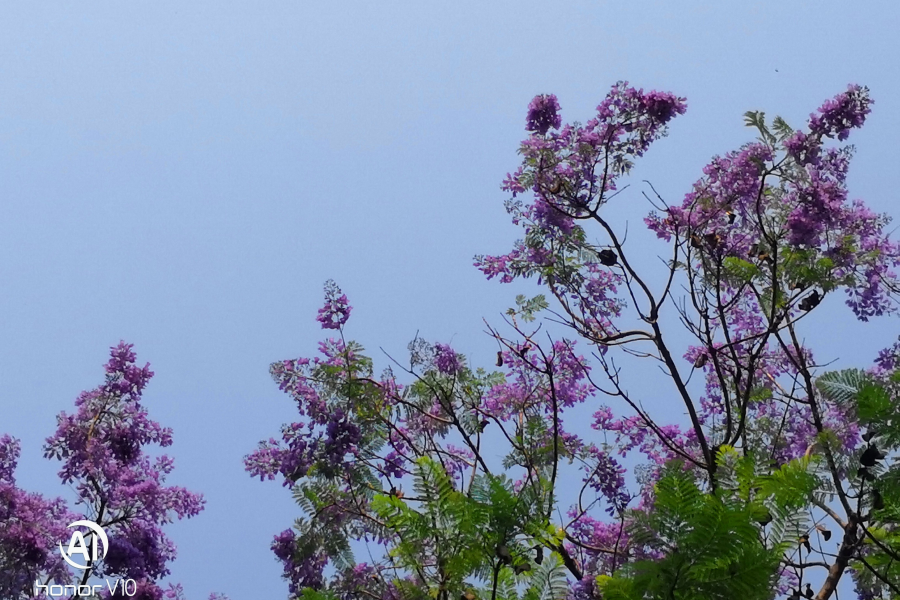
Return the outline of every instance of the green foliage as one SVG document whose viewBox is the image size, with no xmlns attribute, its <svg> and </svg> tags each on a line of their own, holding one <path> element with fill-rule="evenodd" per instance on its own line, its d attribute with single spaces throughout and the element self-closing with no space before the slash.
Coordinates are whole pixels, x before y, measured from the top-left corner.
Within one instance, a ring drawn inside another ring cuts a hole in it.
<svg viewBox="0 0 900 600">
<path fill-rule="evenodd" d="M 597 582 L 605 600 L 671 599 L 704 600 L 735 598 L 769 600 L 776 575 L 780 552 L 765 547 L 754 518 L 755 512 L 747 502 L 732 498 L 727 494 L 705 494 L 684 467 L 678 462 L 669 465 L 655 487 L 655 499 L 652 511 L 636 511 L 630 530 L 633 542 L 663 556 L 658 560 L 642 560 L 624 567 L 612 577 L 600 577 Z M 742 480 L 752 478 L 752 464 L 738 462 L 732 471 L 737 490 L 750 490 Z"/>
<path fill-rule="evenodd" d="M 304 588 L 300 597 L 301 600 L 337 600 L 337 596 L 329 591 L 319 591 L 308 588 Z"/>
<path fill-rule="evenodd" d="M 534 315 L 542 310 L 546 309 L 549 305 L 546 299 L 543 295 L 538 295 L 532 298 L 528 298 L 521 294 L 516 296 L 516 302 L 517 308 L 509 308 L 506 313 L 512 316 L 519 315 L 522 320 L 526 322 L 533 322 L 536 318 Z"/>
<path fill-rule="evenodd" d="M 760 272 L 760 268 L 756 265 L 748 261 L 735 257 L 728 256 L 723 259 L 724 273 L 726 280 L 739 284 L 751 281 L 758 276 Z"/>
<path fill-rule="evenodd" d="M 761 140 L 773 147 L 778 142 L 783 142 L 794 134 L 794 129 L 787 124 L 781 116 L 777 116 L 773 119 L 771 129 L 766 125 L 765 114 L 763 111 L 748 111 L 744 116 L 745 125 L 749 127 L 754 127 L 759 131 Z"/>
<path fill-rule="evenodd" d="M 882 592 L 892 598 L 898 597 L 882 582 L 887 581 L 900 582 L 900 517 L 900 466 L 895 462 L 888 467 L 880 458 L 874 466 L 867 467 L 873 481 L 858 476 L 853 480 L 861 503 L 862 513 L 868 535 L 864 534 L 861 552 L 867 565 L 858 560 L 852 560 L 850 566 L 856 573 L 857 580 L 870 589 Z M 860 427 L 867 430 L 871 440 L 856 457 L 859 461 L 866 449 L 875 448 L 886 458 L 900 450 L 900 405 L 897 401 L 898 385 L 896 374 L 889 377 L 877 377 L 855 369 L 849 369 L 824 374 L 815 382 L 822 395 L 856 414 Z M 860 463 L 855 461 L 851 466 L 854 470 Z"/>
<path fill-rule="evenodd" d="M 816 386 L 823 395 L 841 405 L 845 406 L 854 401 L 859 390 L 865 380 L 865 376 L 863 372 L 857 369 L 849 369 L 845 370 L 826 373 L 819 377 L 816 382 Z"/>
<path fill-rule="evenodd" d="M 525 487 L 517 493 L 507 477 L 483 475 L 476 477 L 468 494 L 454 488 L 453 482 L 438 461 L 424 457 L 417 460 L 414 475 L 414 500 L 401 499 L 395 495 L 375 494 L 371 503 L 372 512 L 394 534 L 397 541 L 389 551 L 395 564 L 419 575 L 425 581 L 428 593 L 433 598 L 445 593 L 456 597 L 470 589 L 492 585 L 495 572 L 498 580 L 499 598 L 518 599 L 518 583 L 528 584 L 523 598 L 548 600 L 563 599 L 568 585 L 559 558 L 552 555 L 539 565 L 534 565 L 531 546 L 542 537 L 541 532 L 546 529 L 546 521 L 541 515 L 542 488 Z"/>
<path fill-rule="evenodd" d="M 840 281 L 836 279 L 833 274 L 834 263 L 829 257 L 821 257 L 816 250 L 782 248 L 781 253 L 781 261 L 780 266 L 790 287 L 798 289 L 807 289 L 813 287 L 821 288 L 826 292 L 834 290 Z"/>
<path fill-rule="evenodd" d="M 565 569 L 557 555 L 553 554 L 536 568 L 530 579 L 530 583 L 521 600 L 563 600 L 567 597 L 568 585 Z"/>
</svg>

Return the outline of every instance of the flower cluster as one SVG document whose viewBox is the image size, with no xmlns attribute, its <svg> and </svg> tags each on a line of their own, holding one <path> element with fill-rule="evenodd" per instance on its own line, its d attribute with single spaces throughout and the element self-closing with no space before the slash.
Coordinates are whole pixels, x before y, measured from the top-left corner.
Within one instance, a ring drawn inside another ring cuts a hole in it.
<svg viewBox="0 0 900 600">
<path fill-rule="evenodd" d="M 303 588 L 319 589 L 323 581 L 323 571 L 328 557 L 319 551 L 305 556 L 299 556 L 298 545 L 298 540 L 293 530 L 288 529 L 275 536 L 271 546 L 272 551 L 284 567 L 284 577 L 289 581 L 289 592 L 292 597 L 299 595 Z"/>
<path fill-rule="evenodd" d="M 455 375 L 462 369 L 461 357 L 448 345 L 437 343 L 434 347 L 434 360 L 435 366 L 440 373 L 447 375 Z"/>
<path fill-rule="evenodd" d="M 551 94 L 547 95 L 542 94 L 534 97 L 528 107 L 527 122 L 526 129 L 541 135 L 545 135 L 550 128 L 557 129 L 561 126 L 561 118 L 559 114 L 560 107 L 556 96 Z"/>
<path fill-rule="evenodd" d="M 175 547 L 161 528 L 175 518 L 188 518 L 196 515 L 203 509 L 204 501 L 201 495 L 177 486 L 167 486 L 164 481 L 174 468 L 173 460 L 164 454 L 153 459 L 144 452 L 144 447 L 153 444 L 165 447 L 172 444 L 172 431 L 151 420 L 142 402 L 142 393 L 153 374 L 148 365 L 139 368 L 131 345 L 123 342 L 111 349 L 110 359 L 105 366 L 106 378 L 102 385 L 78 396 L 75 414 L 60 413 L 56 433 L 46 440 L 45 456 L 63 461 L 59 476 L 64 483 L 73 485 L 85 510 L 84 517 L 107 529 L 111 546 L 106 559 L 94 568 L 95 575 L 131 578 L 139 583 L 142 597 L 154 598 L 163 593 L 154 581 L 169 574 L 168 563 L 175 558 Z"/>
<path fill-rule="evenodd" d="M 325 293 L 326 303 L 318 312 L 317 321 L 319 321 L 323 329 L 339 329 L 345 324 L 349 317 L 352 308 L 349 304 L 346 295 L 342 294 L 341 290 L 333 280 L 328 280 L 325 285 Z"/>
<path fill-rule="evenodd" d="M 818 110 L 818 114 L 811 115 L 809 122 L 810 131 L 816 135 L 844 140 L 848 137 L 850 129 L 859 128 L 864 124 L 866 117 L 871 111 L 870 106 L 873 102 L 870 98 L 868 88 L 851 83 L 846 91 L 825 102 Z"/>
<path fill-rule="evenodd" d="M 62 584 L 70 582 L 70 576 L 57 550 L 57 543 L 65 537 L 67 524 L 74 520 L 62 499 L 48 500 L 38 494 L 25 492 L 16 486 L 14 475 L 20 452 L 19 441 L 4 434 L 0 439 L 0 597 L 16 599 L 30 593 L 31 587 L 38 576 Z"/>
<path fill-rule="evenodd" d="M 705 177 L 696 183 L 681 205 L 668 207 L 664 213 L 652 213 L 645 222 L 662 239 L 678 238 L 694 265 L 709 269 L 709 259 L 726 258 L 756 265 L 763 274 L 777 279 L 777 283 L 802 294 L 817 286 L 826 291 L 842 286 L 849 297 L 847 303 L 861 321 L 894 310 L 888 294 L 896 278 L 893 270 L 900 262 L 900 246 L 888 239 L 885 229 L 889 218 L 874 213 L 858 200 L 849 200 L 846 179 L 852 147 L 825 148 L 824 138 L 847 139 L 850 129 L 862 126 L 871 104 L 866 87 L 850 86 L 848 91 L 825 103 L 809 121 L 810 132 L 792 131 L 778 144 L 762 123 L 762 140 L 714 159 L 704 170 Z"/>
</svg>

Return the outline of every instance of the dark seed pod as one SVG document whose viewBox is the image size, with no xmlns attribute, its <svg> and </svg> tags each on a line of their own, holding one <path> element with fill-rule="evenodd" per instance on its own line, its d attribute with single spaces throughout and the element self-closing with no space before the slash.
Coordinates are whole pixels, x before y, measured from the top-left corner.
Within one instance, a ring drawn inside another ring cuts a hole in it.
<svg viewBox="0 0 900 600">
<path fill-rule="evenodd" d="M 695 248 L 697 249 L 701 249 L 702 247 L 702 243 L 701 239 L 698 235 L 694 234 L 693 233 L 690 237 L 690 245 Z"/>
<path fill-rule="evenodd" d="M 536 550 L 535 563 L 539 565 L 542 564 L 543 560 L 543 550 L 542 546 L 538 545 L 533 548 Z"/>
<path fill-rule="evenodd" d="M 804 534 L 799 538 L 799 542 L 805 547 L 808 553 L 812 552 L 811 551 L 811 546 L 808 535 Z"/>
<path fill-rule="evenodd" d="M 881 510 L 885 508 L 885 505 L 883 497 L 880 491 L 876 487 L 872 492 L 872 503 L 873 509 L 877 510 Z"/>
<path fill-rule="evenodd" d="M 717 233 L 713 232 L 714 233 L 705 234 L 704 239 L 711 249 L 716 249 L 719 245 L 721 240 L 721 236 Z"/>
<path fill-rule="evenodd" d="M 876 436 L 875 432 L 871 430 L 869 430 L 861 436 L 863 440 L 864 441 L 868 443 L 869 442 Z"/>
<path fill-rule="evenodd" d="M 502 351 L 498 351 L 497 354 L 496 366 L 498 367 L 502 367 L 503 365 L 503 360 Z"/>
<path fill-rule="evenodd" d="M 875 480 L 875 475 L 871 473 L 867 467 L 860 467 L 857 472 L 857 475 L 865 481 L 869 481 L 870 482 Z"/>
<path fill-rule="evenodd" d="M 804 311 L 809 311 L 816 307 L 820 303 L 822 298 L 817 290 L 814 290 L 798 304 L 799 308 Z"/>
<path fill-rule="evenodd" d="M 507 546 L 502 544 L 497 546 L 496 552 L 497 556 L 503 564 L 509 565 L 512 561 L 512 556 Z"/>
<path fill-rule="evenodd" d="M 598 258 L 603 265 L 608 266 L 614 266 L 617 262 L 617 254 L 613 251 L 609 249 L 604 249 L 598 253 Z"/>
<path fill-rule="evenodd" d="M 831 531 L 821 525 L 816 525 L 816 529 L 820 532 L 824 540 L 826 541 L 830 540 L 830 539 L 832 535 Z"/>
<path fill-rule="evenodd" d="M 809 599 L 813 598 L 814 594 L 810 583 L 807 583 L 803 595 L 808 599 Z"/>
<path fill-rule="evenodd" d="M 860 458 L 860 462 L 863 466 L 870 467 L 875 465 L 877 461 L 884 459 L 886 455 L 878 449 L 875 445 L 870 443 L 866 448 Z"/>
<path fill-rule="evenodd" d="M 708 354 L 704 353 L 699 355 L 694 362 L 694 367 L 699 369 L 704 367 L 708 361 Z"/>
</svg>

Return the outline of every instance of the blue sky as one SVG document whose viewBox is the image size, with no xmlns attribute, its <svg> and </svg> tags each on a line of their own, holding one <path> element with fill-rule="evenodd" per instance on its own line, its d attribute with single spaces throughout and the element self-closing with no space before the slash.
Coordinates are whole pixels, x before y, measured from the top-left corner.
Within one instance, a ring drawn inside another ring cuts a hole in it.
<svg viewBox="0 0 900 600">
<path fill-rule="evenodd" d="M 108 347 L 124 338 L 157 373 L 144 396 L 153 417 L 175 429 L 175 481 L 205 493 L 209 504 L 202 516 L 170 528 L 181 552 L 172 573 L 193 599 L 218 589 L 238 600 L 285 597 L 286 589 L 268 546 L 272 535 L 290 525 L 298 510 L 278 483 L 261 484 L 244 475 L 240 458 L 292 417 L 292 405 L 267 376 L 270 361 L 312 354 L 321 335 L 314 318 L 325 278 L 337 279 L 355 307 L 348 334 L 377 353 L 379 346 L 399 357 L 414 334 L 451 343 L 479 364 L 489 365 L 496 348 L 484 334 L 483 316 L 496 323 L 517 292 L 531 289 L 488 282 L 471 266 L 473 254 L 505 252 L 518 234 L 502 209 L 501 179 L 516 167 L 527 102 L 537 93 L 557 93 L 567 120 L 585 120 L 617 79 L 686 96 L 689 108 L 635 170 L 634 182 L 648 178 L 669 201 L 678 201 L 710 158 L 753 138 L 741 119 L 749 108 L 780 114 L 797 127 L 823 101 L 856 82 L 870 86 L 876 105 L 865 128 L 850 138 L 859 148 L 850 176 L 851 194 L 896 215 L 896 142 L 900 137 L 900 80 L 896 75 L 900 10 L 894 2 L 332 2 L 14 2 L 5 4 L 0 21 L 0 428 L 22 439 L 21 485 L 50 494 L 65 493 L 39 449 L 60 410 L 70 410 L 77 393 L 100 382 Z M 837 299 L 829 299 L 821 321 L 808 332 L 821 358 L 863 366 L 899 332 L 894 319 L 857 327 Z M 613 209 L 637 231 L 647 207 L 635 188 Z M 649 237 L 636 237 L 647 262 L 663 250 Z"/>
</svg>

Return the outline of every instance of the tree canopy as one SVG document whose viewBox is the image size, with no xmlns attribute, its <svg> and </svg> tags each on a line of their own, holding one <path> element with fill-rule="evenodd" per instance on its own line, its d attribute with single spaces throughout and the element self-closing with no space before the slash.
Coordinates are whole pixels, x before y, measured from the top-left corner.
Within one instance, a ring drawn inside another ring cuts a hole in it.
<svg viewBox="0 0 900 600">
<path fill-rule="evenodd" d="M 349 299 L 332 280 L 316 319 L 328 333 L 315 356 L 280 360 L 269 367 L 273 379 L 297 406 L 297 418 L 244 457 L 249 476 L 280 481 L 298 503 L 301 514 L 271 544 L 293 598 L 309 600 L 575 600 L 832 598 L 849 578 L 860 599 L 900 599 L 900 341 L 873 359 L 850 357 L 856 368 L 829 371 L 805 340 L 824 299 L 843 296 L 848 315 L 863 322 L 895 313 L 900 247 L 887 235 L 888 218 L 849 198 L 846 180 L 853 148 L 844 142 L 871 111 L 868 88 L 853 85 L 822 105 L 801 130 L 756 111 L 745 116 L 757 139 L 712 160 L 680 203 L 669 203 L 648 184 L 646 226 L 658 239 L 663 270 L 642 270 L 617 207 L 625 199 L 623 178 L 687 104 L 674 94 L 615 84 L 586 123 L 563 123 L 558 98 L 539 94 L 528 107 L 521 165 L 505 178 L 506 210 L 524 233 L 507 254 L 475 256 L 475 265 L 490 280 L 535 279 L 544 293 L 518 297 L 501 322 L 484 321 L 498 348 L 494 364 L 478 365 L 446 343 L 414 338 L 405 359 L 391 359 L 382 370 L 351 335 Z M 129 577 L 136 592 L 101 592 L 99 597 L 182 598 L 179 586 L 161 586 L 176 550 L 162 529 L 170 521 L 200 514 L 203 496 L 164 482 L 174 465 L 168 456 L 151 458 L 144 447 L 171 445 L 171 431 L 150 419 L 140 397 L 152 373 L 124 342 L 112 349 L 102 385 L 77 397 L 74 414 L 61 413 L 44 449 L 77 496 L 74 506 L 19 489 L 14 476 L 20 445 L 10 436 L 0 437 L 0 598 L 36 598 L 35 583 L 86 584 L 93 577 Z M 109 552 L 75 579 L 55 550 L 77 519 L 88 519 L 108 529 Z M 659 366 L 666 384 L 655 392 L 678 410 L 648 410 L 629 384 Z"/>
</svg>

